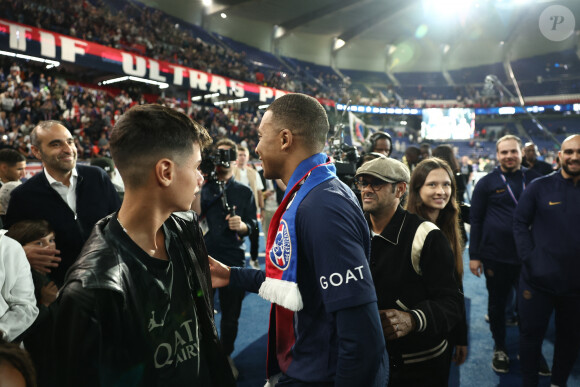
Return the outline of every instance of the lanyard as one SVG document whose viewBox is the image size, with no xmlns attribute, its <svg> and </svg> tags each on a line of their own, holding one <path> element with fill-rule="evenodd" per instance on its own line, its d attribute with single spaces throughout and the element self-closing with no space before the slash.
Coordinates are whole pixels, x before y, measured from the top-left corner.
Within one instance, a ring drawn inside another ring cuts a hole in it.
<svg viewBox="0 0 580 387">
<path fill-rule="evenodd" d="M 518 202 L 512 190 L 503 173 L 500 172 L 500 176 L 506 186 L 509 193 L 512 198 L 517 207 Z M 522 171 L 522 192 L 524 191 L 526 186 L 525 181 L 525 176 Z"/>
</svg>

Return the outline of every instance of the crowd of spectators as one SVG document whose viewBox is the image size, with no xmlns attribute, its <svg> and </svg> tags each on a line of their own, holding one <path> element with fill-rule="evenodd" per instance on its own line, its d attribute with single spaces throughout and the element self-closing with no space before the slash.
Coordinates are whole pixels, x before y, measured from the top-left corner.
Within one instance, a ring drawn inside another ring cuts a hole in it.
<svg viewBox="0 0 580 387">
<path fill-rule="evenodd" d="M 153 96 L 156 100 L 152 101 L 150 94 L 146 99 L 144 94 L 120 89 L 102 89 L 84 86 L 67 81 L 65 76 L 54 69 L 44 73 L 42 67 L 31 62 L 14 63 L 0 58 L 0 148 L 13 148 L 29 159 L 35 159 L 30 150 L 29 133 L 39 121 L 50 119 L 62 121 L 74 136 L 79 159 L 84 160 L 102 156 L 110 156 L 108 145 L 109 133 L 117 118 L 133 105 L 154 102 L 181 110 L 206 127 L 215 141 L 227 137 L 249 149 L 251 158 L 256 158 L 255 149 L 258 139 L 257 129 L 262 112 L 245 103 L 240 107 L 226 105 L 219 108 L 214 106 L 189 104 L 172 97 Z M 494 141 L 478 131 L 475 138 L 467 149 L 460 148 L 460 155 L 469 155 L 476 164 L 479 158 L 487 159 L 492 150 L 480 145 L 480 141 Z M 410 123 L 405 131 L 398 130 L 392 133 L 399 146 L 394 148 L 398 155 L 404 154 L 406 146 L 422 141 L 418 130 L 414 130 Z M 386 127 L 393 123 L 384 121 L 388 116 L 362 115 L 364 122 Z M 553 160 L 553 150 L 540 147 L 540 153 L 546 160 Z M 499 134 L 511 132 L 507 128 Z"/>
<path fill-rule="evenodd" d="M 318 97 L 341 101 L 351 100 L 355 103 L 393 107 L 464 107 L 484 107 L 505 104 L 506 100 L 501 95 L 483 96 L 478 87 L 469 84 L 436 88 L 419 85 L 414 89 L 396 87 L 392 85 L 352 84 L 347 77 L 341 77 L 329 67 L 327 72 L 297 64 L 275 67 L 249 59 L 244 51 L 237 51 L 217 39 L 208 38 L 209 34 L 200 34 L 199 28 L 185 22 L 180 22 L 159 10 L 127 1 L 121 10 L 112 8 L 105 0 L 86 0 L 79 2 L 64 2 L 53 0 L 0 0 L 0 17 L 101 44 L 106 46 L 235 79 L 293 92 L 299 92 Z M 445 106 L 433 101 L 445 101 Z"/>
<path fill-rule="evenodd" d="M 385 107 L 400 107 L 427 108 L 436 107 L 447 108 L 470 107 L 488 107 L 499 106 L 514 103 L 508 99 L 491 98 L 481 94 L 479 88 L 473 85 L 464 85 L 433 87 L 427 88 L 421 85 L 410 87 L 397 87 L 391 84 L 387 85 L 372 85 L 366 89 L 360 84 L 354 84 L 348 90 L 350 97 L 354 104 L 364 104 Z"/>
<path fill-rule="evenodd" d="M 186 66 L 237 79 L 244 79 L 250 72 L 244 61 L 245 53 L 237 53 L 227 50 L 222 46 L 208 44 L 194 35 L 190 29 L 171 23 L 161 11 L 145 7 L 138 7 L 129 3 L 124 8 L 122 12 L 116 12 L 107 6 L 102 0 L 75 2 L 64 2 L 48 0 L 25 1 L 19 0 L 8 0 L 0 13 L 2 17 L 36 27 L 41 28 L 101 44 L 105 46 L 132 52 L 152 58 Z"/>
<path fill-rule="evenodd" d="M 148 102 L 142 93 L 132 95 L 124 90 L 106 90 L 70 84 L 62 77 L 55 78 L 42 72 L 42 67 L 29 63 L 14 63 L 0 60 L 0 148 L 13 148 L 29 159 L 33 159 L 30 149 L 29 133 L 40 120 L 60 120 L 73 133 L 78 152 L 78 157 L 85 160 L 99 156 L 109 156 L 108 139 L 110 131 L 117 118 L 133 105 Z M 240 143 L 245 143 L 252 151 L 257 143 L 257 125 L 260 118 L 257 111 L 247 111 L 187 104 L 172 98 L 159 96 L 156 102 L 168 106 L 182 110 L 207 128 L 214 139 L 229 137 Z"/>
<path fill-rule="evenodd" d="M 322 91 L 327 99 L 332 97 L 338 89 L 324 85 L 327 81 L 333 86 L 340 83 L 338 76 L 323 74 L 312 75 L 299 68 L 292 73 L 286 69 L 261 66 L 246 58 L 246 52 L 236 52 L 224 44 L 204 41 L 199 37 L 194 28 L 186 23 L 177 23 L 161 11 L 129 2 L 124 7 L 121 12 L 113 10 L 102 0 L 75 2 L 64 2 L 53 0 L 1 0 L 0 17 L 20 23 L 60 33 L 125 51 L 235 79 L 290 91 L 302 92 L 314 95 Z M 313 83 L 311 77 L 320 81 Z"/>
<path fill-rule="evenodd" d="M 407 97 L 396 87 L 368 89 L 358 84 L 352 85 L 348 77 L 343 79 L 336 74 L 296 64 L 294 73 L 256 67 L 243 52 L 235 52 L 225 46 L 202 41 L 192 26 L 175 24 L 171 18 L 161 11 L 127 2 L 122 12 L 117 12 L 105 4 L 104 0 L 95 0 L 79 2 L 60 2 L 53 0 L 36 0 L 29 2 L 18 0 L 0 0 L 0 17 L 58 32 L 119 49 L 229 77 L 290 91 L 303 92 L 320 98 L 357 104 L 371 103 L 391 107 L 415 106 L 422 99 L 440 99 L 446 97 L 428 92 L 419 86 L 417 90 L 419 97 Z M 134 104 L 154 101 L 182 109 L 209 129 L 214 138 L 229 137 L 253 150 L 257 141 L 257 124 L 260 118 L 259 111 L 191 105 L 175 99 L 156 96 L 146 98 L 138 92 L 129 93 L 125 90 L 106 91 L 101 89 L 70 84 L 61 77 L 56 77 L 62 70 L 46 71 L 29 63 L 14 63 L 1 60 L 2 69 L 0 79 L 0 147 L 13 147 L 27 157 L 32 158 L 28 134 L 38 121 L 49 119 L 61 120 L 75 134 L 80 159 L 108 154 L 108 134 L 117 117 Z M 457 93 L 456 106 L 481 106 L 482 102 L 478 90 L 470 86 L 459 86 L 453 91 Z"/>
</svg>

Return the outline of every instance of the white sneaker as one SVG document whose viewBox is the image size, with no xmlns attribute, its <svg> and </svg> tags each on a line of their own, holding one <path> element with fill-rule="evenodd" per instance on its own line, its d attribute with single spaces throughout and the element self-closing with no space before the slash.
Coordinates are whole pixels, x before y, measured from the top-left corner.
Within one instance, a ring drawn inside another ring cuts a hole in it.
<svg viewBox="0 0 580 387">
<path fill-rule="evenodd" d="M 258 260 L 257 259 L 255 260 L 250 259 L 249 261 L 249 265 L 253 268 L 259 270 L 261 270 L 261 268 Z"/>
</svg>

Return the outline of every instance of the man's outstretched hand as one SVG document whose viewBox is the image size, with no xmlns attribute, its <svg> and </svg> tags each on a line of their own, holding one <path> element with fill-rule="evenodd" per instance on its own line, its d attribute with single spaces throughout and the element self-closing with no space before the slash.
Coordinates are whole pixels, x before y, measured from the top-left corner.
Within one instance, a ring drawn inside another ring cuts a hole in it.
<svg viewBox="0 0 580 387">
<path fill-rule="evenodd" d="M 212 286 L 213 288 L 217 288 L 224 287 L 228 285 L 230 280 L 230 268 L 227 266 L 209 256 L 209 264 L 211 276 Z"/>
</svg>

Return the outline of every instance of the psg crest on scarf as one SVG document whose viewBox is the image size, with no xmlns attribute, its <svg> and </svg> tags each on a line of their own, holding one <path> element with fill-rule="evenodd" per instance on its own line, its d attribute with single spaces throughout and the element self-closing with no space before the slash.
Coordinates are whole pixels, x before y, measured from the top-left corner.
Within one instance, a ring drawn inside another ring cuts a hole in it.
<svg viewBox="0 0 580 387">
<path fill-rule="evenodd" d="M 290 262 L 292 246 L 291 245 L 291 240 L 287 224 L 285 220 L 281 220 L 274 242 L 269 255 L 271 261 L 275 266 L 281 270 L 286 270 L 288 267 Z"/>
</svg>

